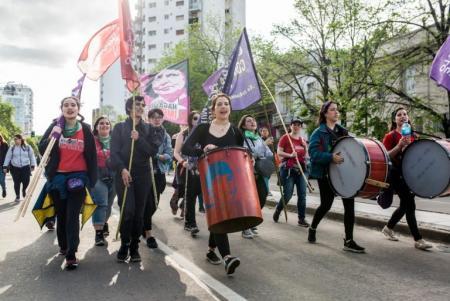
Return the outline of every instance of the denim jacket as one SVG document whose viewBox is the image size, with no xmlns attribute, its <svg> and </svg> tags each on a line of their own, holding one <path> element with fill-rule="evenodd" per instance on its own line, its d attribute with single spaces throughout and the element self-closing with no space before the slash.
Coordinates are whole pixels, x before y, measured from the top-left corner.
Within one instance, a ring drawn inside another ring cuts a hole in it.
<svg viewBox="0 0 450 301">
<path fill-rule="evenodd" d="M 171 169 L 172 163 L 173 149 L 171 143 L 171 137 L 166 133 L 165 132 L 165 137 L 162 144 L 160 145 L 158 149 L 157 156 L 161 155 L 165 156 L 163 161 L 158 159 L 157 162 L 158 168 L 161 173 L 166 173 Z"/>
<path fill-rule="evenodd" d="M 311 168 L 310 177 L 316 179 L 320 179 L 326 176 L 327 171 L 328 167 L 331 162 L 333 157 L 331 151 L 333 144 L 332 134 L 330 134 L 325 123 L 321 123 L 319 127 L 314 130 L 310 138 L 309 148 L 308 149 L 310 157 L 311 163 Z M 338 124 L 336 126 L 343 135 L 342 136 L 348 135 L 348 132 L 345 128 Z"/>
</svg>

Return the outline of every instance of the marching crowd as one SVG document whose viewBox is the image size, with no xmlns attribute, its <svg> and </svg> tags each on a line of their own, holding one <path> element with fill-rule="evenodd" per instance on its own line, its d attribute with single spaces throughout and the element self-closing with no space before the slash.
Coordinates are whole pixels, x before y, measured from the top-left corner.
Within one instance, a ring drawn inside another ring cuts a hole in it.
<svg viewBox="0 0 450 301">
<path fill-rule="evenodd" d="M 64 119 L 63 127 L 56 120 L 51 123 L 39 143 L 39 153 L 44 153 L 52 136 L 60 135 L 52 149 L 45 170 L 46 179 L 45 190 L 54 207 L 54 215 L 46 218 L 45 225 L 53 231 L 55 222 L 60 255 L 65 256 L 67 269 L 75 269 L 79 263 L 76 256 L 79 243 L 80 222 L 79 213 L 91 197 L 96 206 L 92 216 L 92 223 L 95 230 L 95 246 L 103 246 L 110 231 L 108 221 L 111 215 L 111 209 L 116 198 L 120 209 L 119 229 L 121 245 L 116 257 L 119 262 L 140 262 L 139 243 L 142 237 L 149 248 L 157 248 L 158 244 L 152 231 L 152 219 L 166 186 L 166 174 L 173 166 L 172 161 L 176 161 L 173 196 L 170 201 L 170 208 L 175 216 L 179 210 L 184 221 L 184 229 L 194 236 L 200 231 L 196 219 L 196 204 L 198 199 L 200 211 L 208 213 L 208 209 L 203 203 L 202 189 L 198 165 L 199 157 L 217 148 L 238 146 L 246 148 L 252 154 L 257 195 L 262 209 L 270 192 L 269 179 L 275 172 L 279 178 L 282 194 L 273 214 L 273 222 L 278 222 L 280 215 L 296 189 L 299 226 L 308 228 L 308 242 L 316 243 L 319 223 L 330 209 L 336 196 L 328 178 L 328 165 L 341 164 L 346 158 L 338 152 L 331 152 L 338 138 L 348 136 L 348 131 L 339 124 L 338 105 L 332 101 L 325 102 L 321 107 L 317 127 L 307 141 L 301 134 L 303 122 L 300 118 L 292 118 L 288 133 L 280 137 L 275 151 L 273 139 L 267 126 L 259 128 L 254 115 L 244 115 L 236 126 L 230 123 L 231 98 L 224 94 L 218 94 L 212 97 L 212 109 L 213 118 L 210 124 L 200 123 L 200 114 L 195 111 L 190 112 L 187 126 L 171 138 L 163 127 L 164 113 L 159 108 L 151 109 L 145 116 L 145 101 L 140 95 L 126 99 L 125 110 L 128 118 L 112 127 L 111 121 L 105 116 L 98 118 L 91 129 L 80 114 L 80 100 L 75 97 L 64 98 L 61 102 L 61 112 Z M 393 163 L 391 185 L 400 198 L 400 205 L 381 232 L 391 241 L 398 240 L 393 230 L 404 214 L 417 248 L 424 250 L 432 247 L 424 241 L 417 226 L 414 195 L 405 184 L 400 167 L 404 148 L 417 138 L 413 135 L 402 137 L 401 128 L 404 123 L 410 123 L 406 109 L 399 107 L 392 114 L 392 125 L 383 142 Z M 14 183 L 15 201 L 19 202 L 26 194 L 32 172 L 36 167 L 35 153 L 22 136 L 17 134 L 11 147 L 0 134 L 0 163 L 3 168 L 0 174 L 2 197 L 6 198 L 5 174 L 11 173 Z M 232 254 L 228 234 L 210 231 L 205 258 L 214 265 L 224 263 L 227 275 L 232 275 L 240 264 L 240 259 Z M 354 198 L 343 198 L 345 236 L 343 250 L 364 254 L 365 249 L 354 241 L 353 232 L 355 219 Z M 306 209 L 308 178 L 317 180 L 320 192 L 320 203 L 311 222 L 307 221 L 305 213 Z M 258 235 L 258 228 L 252 227 L 242 231 L 242 238 L 251 239 Z"/>
</svg>

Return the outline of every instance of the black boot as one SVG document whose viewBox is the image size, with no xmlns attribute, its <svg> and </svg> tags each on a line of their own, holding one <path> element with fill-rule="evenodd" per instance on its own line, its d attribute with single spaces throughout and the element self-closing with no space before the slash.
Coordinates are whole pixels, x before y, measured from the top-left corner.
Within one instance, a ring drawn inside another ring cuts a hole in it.
<svg viewBox="0 0 450 301">
<path fill-rule="evenodd" d="M 130 247 L 130 245 L 131 244 L 122 242 L 121 246 L 117 254 L 117 261 L 120 262 L 124 262 L 128 259 L 128 255 Z"/>
<path fill-rule="evenodd" d="M 98 246 L 104 246 L 105 242 L 104 239 L 104 235 L 103 230 L 96 230 L 95 241 L 95 245 Z"/>
<path fill-rule="evenodd" d="M 282 210 L 278 210 L 276 207 L 273 215 L 273 218 L 274 222 L 278 223 L 276 222 L 278 222 L 281 211 Z"/>
<path fill-rule="evenodd" d="M 105 223 L 103 229 L 103 233 L 104 237 L 110 236 L 109 235 L 109 228 L 108 223 Z"/>
<path fill-rule="evenodd" d="M 130 245 L 130 262 L 139 262 L 141 261 L 141 257 L 138 251 L 139 245 L 139 240 L 135 241 L 136 240 L 133 240 Z"/>
<path fill-rule="evenodd" d="M 311 229 L 313 228 L 309 227 L 308 232 L 308 242 L 313 243 L 317 242 L 316 241 L 316 229 Z"/>
</svg>

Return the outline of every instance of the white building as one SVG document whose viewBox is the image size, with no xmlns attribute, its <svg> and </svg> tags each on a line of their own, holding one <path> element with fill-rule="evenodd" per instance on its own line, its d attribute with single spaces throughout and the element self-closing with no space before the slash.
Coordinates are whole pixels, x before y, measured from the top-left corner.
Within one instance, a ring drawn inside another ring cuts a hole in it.
<svg viewBox="0 0 450 301">
<path fill-rule="evenodd" d="M 21 84 L 17 84 L 13 82 L 9 82 L 5 85 L 0 85 L 0 96 L 3 102 L 7 102 L 13 105 L 15 109 L 14 114 L 13 120 L 22 130 L 22 134 L 29 136 L 33 130 L 33 91 L 28 86 Z"/>
<path fill-rule="evenodd" d="M 136 17 L 134 18 L 135 52 L 136 71 L 141 74 L 155 72 L 154 68 L 159 60 L 168 50 L 179 42 L 188 39 L 188 25 L 199 22 L 203 32 L 208 32 L 207 20 L 214 19 L 220 26 L 234 28 L 243 28 L 245 24 L 245 0 L 138 0 L 136 6 Z M 124 101 L 129 95 L 121 76 L 120 61 L 116 61 L 102 77 L 100 83 L 100 107 L 107 105 L 113 106 L 118 114 L 124 114 Z"/>
</svg>

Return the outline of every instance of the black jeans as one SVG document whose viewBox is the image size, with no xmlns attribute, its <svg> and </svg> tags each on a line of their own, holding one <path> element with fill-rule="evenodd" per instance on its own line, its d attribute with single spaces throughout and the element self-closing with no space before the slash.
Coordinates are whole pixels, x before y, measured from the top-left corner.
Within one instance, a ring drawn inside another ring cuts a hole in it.
<svg viewBox="0 0 450 301">
<path fill-rule="evenodd" d="M 260 175 L 255 174 L 256 187 L 259 199 L 261 210 L 265 205 L 268 193 L 268 188 L 264 177 Z"/>
<path fill-rule="evenodd" d="M 330 209 L 333 203 L 335 196 L 333 191 L 329 183 L 327 178 L 323 178 L 318 180 L 319 187 L 320 193 L 320 198 L 321 204 L 317 209 L 314 216 L 313 220 L 311 224 L 311 228 L 316 229 L 321 220 L 326 214 Z M 353 239 L 353 232 L 355 216 L 354 207 L 354 198 L 342 198 L 344 209 L 344 221 L 346 240 Z"/>
<path fill-rule="evenodd" d="M 150 170 L 143 170 L 141 169 L 131 173 L 132 181 L 127 190 L 126 200 L 121 223 L 120 226 L 121 244 L 127 244 L 131 243 L 131 247 L 138 249 L 139 238 L 142 233 L 145 206 L 150 188 L 149 179 Z M 118 203 L 122 212 L 123 197 L 125 188 L 120 174 L 117 174 L 116 188 L 118 199 Z"/>
<path fill-rule="evenodd" d="M 153 189 L 153 185 L 154 184 L 150 183 L 150 188 L 148 194 L 147 201 L 145 205 L 144 216 L 144 231 L 152 230 L 152 217 L 156 211 L 157 208 Z M 165 180 L 166 182 L 165 174 L 159 173 L 154 174 L 156 190 L 158 204 L 160 199 L 160 196 L 164 190 L 166 185 Z"/>
<path fill-rule="evenodd" d="M 223 258 L 231 253 L 230 250 L 230 246 L 227 234 L 219 234 L 210 232 L 209 241 L 208 245 L 211 249 L 218 248 L 219 252 L 222 257 Z"/>
<path fill-rule="evenodd" d="M 397 223 L 401 220 L 404 215 L 406 215 L 406 219 L 411 233 L 415 241 L 422 239 L 422 237 L 419 231 L 415 214 L 416 205 L 415 204 L 415 196 L 409 189 L 400 173 L 399 169 L 393 168 L 391 175 L 391 185 L 393 185 L 394 190 L 398 195 L 400 199 L 400 205 L 393 213 L 387 225 L 388 229 L 393 229 Z"/>
<path fill-rule="evenodd" d="M 195 226 L 197 225 L 196 222 L 195 208 L 196 202 L 197 197 L 202 194 L 200 179 L 199 175 L 193 174 L 190 170 L 188 173 L 187 191 L 186 200 L 185 216 L 186 220 L 186 225 Z M 184 178 L 186 176 L 183 174 Z"/>
<path fill-rule="evenodd" d="M 23 195 L 25 195 L 26 190 L 30 182 L 31 170 L 30 165 L 25 166 L 21 167 L 16 167 L 12 166 L 11 169 L 11 174 L 13 179 L 16 198 L 20 198 L 20 186 L 22 183 L 22 187 Z"/>
<path fill-rule="evenodd" d="M 61 250 L 67 250 L 66 255 L 66 259 L 74 259 L 80 241 L 79 237 L 80 227 L 79 217 L 81 208 L 86 197 L 86 190 L 83 189 L 77 192 L 68 192 L 68 196 L 67 199 L 61 199 L 58 191 L 54 190 L 50 191 L 50 194 L 53 200 L 57 218 L 57 232 L 58 244 Z"/>
</svg>

